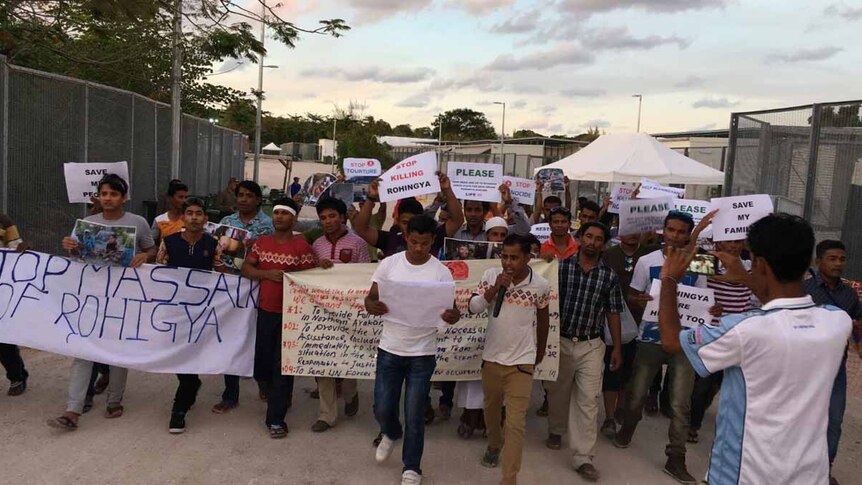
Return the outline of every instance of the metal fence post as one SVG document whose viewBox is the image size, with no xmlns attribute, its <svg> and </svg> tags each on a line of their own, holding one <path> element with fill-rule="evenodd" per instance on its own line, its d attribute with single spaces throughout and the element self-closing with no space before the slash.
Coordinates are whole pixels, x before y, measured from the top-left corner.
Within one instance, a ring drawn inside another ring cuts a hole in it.
<svg viewBox="0 0 862 485">
<path fill-rule="evenodd" d="M 822 105 L 817 104 L 812 105 L 811 128 L 809 143 L 809 154 L 808 169 L 805 192 L 803 211 L 803 217 L 810 222 L 812 222 L 814 210 L 814 204 L 816 184 L 817 160 L 818 156 L 821 122 Z"/>
<path fill-rule="evenodd" d="M 153 186 L 153 197 L 158 201 L 158 104 L 153 103 L 154 113 L 154 118 L 153 129 L 154 133 L 153 156 L 153 171 L 154 175 Z"/>
<path fill-rule="evenodd" d="M 89 101 L 89 83 L 84 83 L 84 114 L 83 145 L 83 158 L 82 162 L 87 163 L 89 162 L 88 156 L 89 154 Z M 86 217 L 88 214 L 87 204 L 84 204 L 82 210 L 82 217 Z M 98 193 L 98 186 L 97 191 Z"/>
<path fill-rule="evenodd" d="M 732 195 L 733 174 L 736 156 L 739 116 L 737 113 L 732 113 L 729 130 L 729 134 L 727 156 L 724 166 L 725 178 L 723 190 L 723 195 L 727 197 Z"/>
<path fill-rule="evenodd" d="M 2 116 L 2 123 L 3 131 L 0 135 L 2 139 L 2 153 L 0 153 L 0 164 L 2 164 L 2 168 L 0 168 L 0 175 L 2 175 L 2 180 L 0 180 L 0 188 L 2 188 L 2 195 L 0 195 L 0 207 L 5 215 L 8 211 L 9 186 L 8 183 L 8 158 L 9 128 L 8 119 L 9 97 L 10 71 L 5 56 L 0 56 L 0 62 L 2 71 L 0 77 L 3 81 L 2 88 L 2 93 L 0 93 L 0 101 L 2 101 L 2 106 L 0 106 L 0 116 Z"/>
</svg>

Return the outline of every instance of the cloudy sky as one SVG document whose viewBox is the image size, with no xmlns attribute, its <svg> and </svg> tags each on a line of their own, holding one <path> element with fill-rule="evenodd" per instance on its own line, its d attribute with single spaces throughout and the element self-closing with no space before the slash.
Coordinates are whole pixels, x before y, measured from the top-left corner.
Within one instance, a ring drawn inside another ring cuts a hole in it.
<svg viewBox="0 0 862 485">
<path fill-rule="evenodd" d="M 643 95 L 642 131 L 657 132 L 727 128 L 730 112 L 862 98 L 862 50 L 856 46 L 862 26 L 862 0 L 283 0 L 280 15 L 305 27 L 314 27 L 318 19 L 343 18 L 353 29 L 340 39 L 306 35 L 293 51 L 270 41 L 266 63 L 280 66 L 265 73 L 265 110 L 277 115 L 316 113 L 328 115 L 352 102 L 364 107 L 364 114 L 415 127 L 429 125 L 436 113 L 465 106 L 484 112 L 500 131 L 501 107 L 493 101 L 506 101 L 506 133 L 526 128 L 545 133 L 577 134 L 594 125 L 607 132 L 634 132 L 637 119 L 637 92 Z M 257 85 L 257 66 L 228 64 L 215 70 L 235 69 L 210 79 L 246 91 Z"/>
</svg>

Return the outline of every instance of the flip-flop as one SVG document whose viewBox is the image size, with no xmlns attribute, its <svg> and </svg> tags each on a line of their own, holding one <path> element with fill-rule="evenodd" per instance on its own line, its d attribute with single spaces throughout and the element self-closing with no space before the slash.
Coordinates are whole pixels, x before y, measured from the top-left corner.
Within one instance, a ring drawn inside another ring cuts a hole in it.
<svg viewBox="0 0 862 485">
<path fill-rule="evenodd" d="M 47 422 L 48 426 L 55 428 L 64 430 L 69 431 L 75 431 L 78 427 L 77 423 L 76 423 L 66 416 L 61 416 L 56 418 L 50 419 Z"/>
<path fill-rule="evenodd" d="M 112 407 L 108 406 L 106 410 L 105 418 L 110 419 L 122 417 L 124 409 L 122 405 Z"/>
</svg>

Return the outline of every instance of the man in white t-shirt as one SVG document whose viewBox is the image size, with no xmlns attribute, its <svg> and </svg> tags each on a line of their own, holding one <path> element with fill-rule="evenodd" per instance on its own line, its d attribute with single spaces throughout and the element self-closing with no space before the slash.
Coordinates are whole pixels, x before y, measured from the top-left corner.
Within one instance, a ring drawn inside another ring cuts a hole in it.
<svg viewBox="0 0 862 485">
<path fill-rule="evenodd" d="M 476 291 L 471 297 L 469 305 L 470 312 L 476 314 L 487 311 L 488 319 L 483 356 L 482 375 L 485 417 L 488 436 L 488 445 L 481 462 L 483 466 L 493 468 L 499 464 L 501 451 L 503 468 L 502 485 L 515 484 L 521 463 L 526 413 L 529 403 L 535 366 L 543 360 L 549 328 L 549 282 L 530 268 L 530 241 L 527 237 L 513 234 L 504 240 L 500 257 L 501 267 L 487 269 Z M 506 406 L 505 437 L 501 427 L 503 402 Z"/>
<path fill-rule="evenodd" d="M 372 277 L 373 284 L 365 301 L 366 310 L 373 315 L 383 316 L 383 328 L 380 340 L 376 364 L 374 412 L 383 435 L 376 451 L 377 463 L 383 463 L 392 452 L 394 441 L 404 437 L 402 457 L 403 462 L 402 485 L 418 485 L 421 481 L 421 460 L 424 444 L 424 415 L 426 398 L 430 389 L 430 381 L 436 366 L 437 328 L 409 326 L 387 319 L 388 305 L 409 305 L 409 302 L 380 302 L 378 282 L 451 282 L 453 278 L 449 270 L 430 254 L 437 228 L 436 222 L 427 215 L 415 215 L 409 222 L 407 228 L 407 250 L 383 259 Z M 448 324 L 456 324 L 460 317 L 458 309 L 446 308 L 440 318 Z M 405 383 L 405 426 L 403 430 L 399 417 L 399 403 Z"/>
<path fill-rule="evenodd" d="M 795 216 L 778 214 L 768 216 L 752 224 L 748 233 L 748 243 L 752 257 L 751 273 L 746 272 L 740 260 L 726 253 L 715 253 L 728 269 L 724 277 L 728 281 L 747 285 L 763 304 L 760 310 L 722 317 L 717 326 L 708 325 L 682 330 L 677 309 L 676 286 L 692 257 L 691 251 L 671 250 L 661 272 L 662 287 L 659 315 L 662 348 L 685 356 L 701 376 L 724 370 L 716 432 L 707 477 L 709 485 L 744 484 L 825 485 L 829 483 L 829 462 L 826 431 L 831 390 L 852 325 L 850 317 L 843 311 L 831 305 L 817 306 L 803 288 L 803 277 L 810 263 L 814 245 L 814 233 L 807 221 Z"/>
<path fill-rule="evenodd" d="M 616 447 L 625 448 L 630 443 L 638 423 L 642 417 L 642 411 L 651 383 L 664 364 L 670 373 L 671 405 L 672 415 L 668 429 L 669 442 L 665 450 L 667 460 L 664 471 L 681 483 L 692 484 L 698 483 L 689 473 L 685 464 L 686 442 L 688 434 L 691 398 L 695 377 L 694 369 L 683 355 L 676 355 L 663 351 L 656 321 L 650 321 L 645 314 L 640 329 L 632 377 L 628 384 L 628 391 L 623 410 L 623 423 L 613 442 Z M 640 258 L 635 267 L 630 287 L 628 299 L 633 312 L 642 315 L 647 302 L 652 299 L 649 292 L 653 280 L 658 279 L 668 248 L 682 248 L 689 244 L 689 239 L 697 239 L 693 235 L 694 223 L 690 214 L 672 210 L 665 219 L 663 231 L 665 246 Z M 679 284 L 707 288 L 707 278 L 688 273 Z M 711 313 L 720 315 L 721 309 L 715 306 Z M 705 226 L 702 222 L 697 233 Z"/>
</svg>

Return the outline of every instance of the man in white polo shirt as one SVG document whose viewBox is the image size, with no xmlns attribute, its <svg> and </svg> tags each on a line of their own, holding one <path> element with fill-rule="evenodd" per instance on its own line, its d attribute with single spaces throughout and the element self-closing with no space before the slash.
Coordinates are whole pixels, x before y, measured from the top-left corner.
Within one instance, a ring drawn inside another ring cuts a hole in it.
<svg viewBox="0 0 862 485">
<path fill-rule="evenodd" d="M 662 269 L 659 322 L 662 348 L 668 352 L 683 352 L 700 376 L 724 370 L 716 432 L 707 478 L 709 485 L 745 484 L 824 485 L 830 483 L 826 433 L 831 390 L 851 328 L 850 316 L 833 305 L 817 306 L 804 290 L 802 282 L 814 249 L 814 233 L 807 221 L 794 216 L 779 214 L 765 217 L 749 226 L 748 242 L 752 257 L 751 273 L 747 273 L 739 259 L 725 253 L 715 253 L 728 269 L 724 279 L 749 286 L 763 304 L 760 310 L 722 317 L 717 326 L 705 325 L 681 331 L 675 290 L 693 256 L 693 245 L 686 250 L 671 249 Z"/>
<path fill-rule="evenodd" d="M 549 330 L 549 282 L 530 268 L 530 241 L 527 237 L 513 234 L 504 239 L 501 256 L 501 267 L 487 269 L 476 291 L 470 299 L 469 310 L 473 315 L 487 311 L 488 319 L 482 369 L 485 418 L 489 444 L 480 464 L 493 469 L 499 464 L 501 451 L 503 466 L 502 485 L 514 485 L 521 465 L 522 447 L 525 430 L 525 418 L 530 399 L 534 369 L 543 359 Z M 501 427 L 503 402 L 506 406 L 505 436 Z"/>
</svg>

